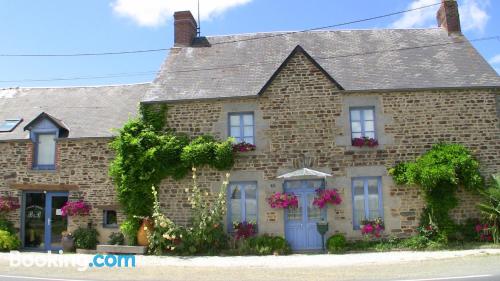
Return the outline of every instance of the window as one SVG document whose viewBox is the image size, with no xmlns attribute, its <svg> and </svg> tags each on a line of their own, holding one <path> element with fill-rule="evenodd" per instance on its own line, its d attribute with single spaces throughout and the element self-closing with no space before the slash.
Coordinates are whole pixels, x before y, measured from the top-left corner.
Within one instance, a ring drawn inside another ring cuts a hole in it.
<svg viewBox="0 0 500 281">
<path fill-rule="evenodd" d="M 373 220 L 379 217 L 383 218 L 383 209 L 381 187 L 381 177 L 366 177 L 364 178 L 357 178 L 353 179 L 352 184 L 353 208 L 353 224 L 355 229 L 358 229 L 362 220 L 366 219 Z"/>
<path fill-rule="evenodd" d="M 232 222 L 257 222 L 257 184 L 254 182 L 236 182 L 234 183 L 230 183 L 228 187 L 229 190 L 228 195 L 229 198 L 228 203 L 228 225 L 231 231 L 232 229 Z"/>
<path fill-rule="evenodd" d="M 0 132 L 9 132 L 13 131 L 22 120 L 23 119 L 7 119 L 1 122 L 0 123 Z"/>
<path fill-rule="evenodd" d="M 35 155 L 33 165 L 33 169 L 46 170 L 51 170 L 55 169 L 55 163 L 56 141 L 56 134 L 52 133 L 39 133 L 35 135 L 35 149 L 34 151 Z"/>
<path fill-rule="evenodd" d="M 104 210 L 103 213 L 103 226 L 109 228 L 114 228 L 118 227 L 117 220 L 117 214 L 115 210 Z"/>
<path fill-rule="evenodd" d="M 351 133 L 351 139 L 366 137 L 376 139 L 375 128 L 375 115 L 373 106 L 366 108 L 351 108 L 350 111 Z"/>
<path fill-rule="evenodd" d="M 254 113 L 229 113 L 229 136 L 235 138 L 238 143 L 244 142 L 252 144 L 255 144 L 254 135 Z"/>
</svg>

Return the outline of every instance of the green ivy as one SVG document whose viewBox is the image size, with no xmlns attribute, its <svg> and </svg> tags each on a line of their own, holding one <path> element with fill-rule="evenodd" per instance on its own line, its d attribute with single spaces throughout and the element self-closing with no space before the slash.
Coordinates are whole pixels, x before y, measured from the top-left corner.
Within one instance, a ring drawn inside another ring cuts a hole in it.
<svg viewBox="0 0 500 281">
<path fill-rule="evenodd" d="M 456 196 L 456 192 L 459 186 L 471 191 L 476 190 L 483 186 L 483 179 L 479 172 L 479 163 L 463 145 L 441 143 L 435 145 L 427 152 L 412 162 L 400 163 L 390 170 L 390 173 L 397 184 L 417 185 L 422 188 L 426 205 L 420 221 L 420 225 L 428 225 L 430 220 L 434 221 L 442 232 L 449 234 L 454 230 L 455 225 L 449 214 L 450 211 L 457 206 L 458 202 Z"/>
<path fill-rule="evenodd" d="M 234 156 L 231 139 L 219 142 L 210 136 L 201 136 L 191 140 L 185 135 L 177 134 L 166 127 L 166 120 L 167 106 L 163 104 L 146 105 L 141 103 L 139 118 L 129 120 L 119 131 L 118 136 L 111 142 L 110 147 L 115 151 L 116 155 L 110 166 L 110 174 L 116 186 L 119 201 L 127 217 L 127 223 L 131 225 L 137 225 L 138 217 L 147 217 L 152 215 L 153 198 L 151 191 L 151 186 L 158 186 L 163 179 L 169 177 L 177 180 L 185 177 L 192 167 L 208 166 L 220 170 L 230 170 L 234 163 Z"/>
</svg>

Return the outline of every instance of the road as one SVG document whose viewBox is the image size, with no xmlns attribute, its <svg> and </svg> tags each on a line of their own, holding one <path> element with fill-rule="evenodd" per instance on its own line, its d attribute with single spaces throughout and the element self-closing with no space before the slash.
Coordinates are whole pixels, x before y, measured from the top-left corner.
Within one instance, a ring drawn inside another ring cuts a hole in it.
<svg viewBox="0 0 500 281">
<path fill-rule="evenodd" d="M 39 281 L 108 280 L 170 280 L 174 281 L 181 280 L 205 281 L 232 280 L 244 281 L 249 280 L 337 280 L 342 281 L 359 280 L 376 281 L 380 280 L 395 281 L 436 281 L 440 280 L 461 281 L 500 281 L 500 255 L 483 255 L 481 256 L 469 256 L 445 259 L 362 265 L 358 264 L 352 265 L 337 265 L 333 264 L 329 267 L 316 267 L 312 266 L 304 267 L 285 267 L 281 268 L 261 266 L 219 266 L 215 267 L 207 266 L 202 267 L 153 265 L 138 266 L 134 268 L 103 268 L 99 269 L 93 268 L 83 272 L 68 268 L 49 269 L 45 268 L 15 268 L 0 265 L 0 280 L 11 281 Z"/>
</svg>

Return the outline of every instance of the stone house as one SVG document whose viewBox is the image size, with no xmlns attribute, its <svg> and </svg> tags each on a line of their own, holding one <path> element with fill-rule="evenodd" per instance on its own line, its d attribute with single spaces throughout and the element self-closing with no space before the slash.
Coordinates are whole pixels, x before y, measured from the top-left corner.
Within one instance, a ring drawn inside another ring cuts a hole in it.
<svg viewBox="0 0 500 281">
<path fill-rule="evenodd" d="M 129 117 L 136 117 L 138 105 L 149 84 L 95 87 L 8 89 L 0 90 L 0 196 L 17 197 L 22 207 L 8 214 L 8 217 L 19 231 L 23 247 L 34 250 L 48 250 L 60 248 L 61 232 L 67 229 L 73 230 L 79 225 L 84 226 L 90 222 L 99 230 L 101 243 L 107 241 L 110 233 L 119 231 L 117 223 L 123 216 L 118 207 L 114 186 L 108 175 L 108 167 L 114 153 L 107 147 L 111 139 L 115 134 L 113 130 L 122 127 Z M 83 200 L 93 205 L 89 217 L 70 217 L 69 221 L 61 215 L 61 207 L 68 200 Z"/>
<path fill-rule="evenodd" d="M 343 233 L 351 239 L 361 238 L 359 227 L 363 219 L 383 218 L 386 228 L 385 233 L 400 236 L 410 235 L 417 228 L 423 203 L 417 187 L 396 186 L 387 171 L 399 162 L 413 160 L 438 142 L 461 143 L 468 147 L 480 161 L 484 176 L 500 171 L 500 135 L 498 109 L 500 78 L 461 33 L 457 2 L 444 0 L 437 14 L 438 24 L 437 28 L 283 32 L 261 33 L 196 38 L 196 23 L 190 12 L 174 13 L 175 45 L 142 102 L 168 104 L 167 127 L 194 136 L 209 134 L 222 139 L 230 136 L 255 145 L 257 150 L 240 154 L 232 171 L 228 191 L 228 231 L 234 221 L 256 221 L 260 232 L 285 236 L 296 251 L 321 248 L 321 240 L 316 228 L 316 222 L 323 219 L 329 223 L 329 233 Z M 187 223 L 190 213 L 184 188 L 191 186 L 189 177 L 182 181 L 163 180 L 159 196 L 167 215 L 178 222 Z M 341 204 L 321 210 L 312 204 L 316 188 L 337 188 L 343 200 Z M 266 199 L 275 192 L 293 192 L 299 198 L 299 208 L 291 210 L 272 209 Z M 478 197 L 460 191 L 460 205 L 452 214 L 458 222 L 479 215 L 475 207 Z M 220 189 L 223 173 L 203 168 L 197 177 L 201 186 L 215 193 Z M 353 140 L 360 137 L 375 138 L 379 145 L 359 147 L 353 145 Z"/>
<path fill-rule="evenodd" d="M 500 78 L 461 33 L 456 1 L 444 1 L 438 12 L 438 27 L 425 29 L 400 29 L 281 32 L 202 37 L 196 37 L 196 23 L 190 12 L 178 12 L 174 14 L 175 44 L 155 80 L 150 84 L 120 86 L 0 90 L 0 196 L 18 197 L 22 207 L 8 216 L 18 226 L 24 248 L 43 250 L 58 249 L 61 230 L 92 222 L 101 233 L 100 242 L 106 242 L 108 233 L 118 231 L 117 227 L 123 218 L 108 171 L 113 154 L 108 145 L 114 134 L 112 129 L 121 127 L 130 116 L 137 115 L 137 104 L 168 104 L 167 127 L 192 136 L 210 134 L 222 139 L 232 136 L 237 140 L 255 144 L 256 150 L 238 154 L 228 189 L 228 231 L 233 221 L 256 221 L 260 232 L 285 236 L 295 250 L 318 249 L 321 245 L 315 222 L 323 219 L 329 223 L 329 233 L 342 233 L 353 239 L 360 238 L 359 224 L 365 218 L 383 217 L 387 234 L 410 235 L 417 226 L 423 202 L 417 188 L 396 186 L 387 171 L 398 162 L 412 160 L 440 141 L 466 144 L 480 161 L 484 176 L 500 171 Z M 165 179 L 160 186 L 160 201 L 166 215 L 178 223 L 187 224 L 191 210 L 184 189 L 191 186 L 191 178 L 178 181 Z M 66 219 L 60 216 L 60 206 L 69 199 L 82 199 L 92 204 L 91 216 L 82 220 Z M 337 188 L 343 203 L 320 210 L 311 204 L 317 188 Z M 291 210 L 272 209 L 266 199 L 275 192 L 292 192 L 298 196 L 299 208 Z M 216 193 L 221 185 L 224 172 L 204 168 L 198 171 L 198 180 L 201 187 Z M 457 221 L 479 216 L 474 206 L 478 198 L 460 191 L 460 205 L 453 214 Z M 376 139 L 378 146 L 353 146 L 353 139 L 361 137 Z"/>
</svg>

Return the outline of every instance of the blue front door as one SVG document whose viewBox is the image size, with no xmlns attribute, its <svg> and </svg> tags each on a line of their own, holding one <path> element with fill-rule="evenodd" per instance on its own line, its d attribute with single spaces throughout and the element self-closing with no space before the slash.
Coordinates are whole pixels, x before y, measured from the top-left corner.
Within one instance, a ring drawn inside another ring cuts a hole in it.
<svg viewBox="0 0 500 281">
<path fill-rule="evenodd" d="M 285 211 L 285 235 L 293 250 L 314 250 L 322 248 L 321 237 L 316 228 L 316 223 L 320 220 L 325 218 L 325 212 L 313 205 L 313 201 L 316 195 L 316 189 L 324 187 L 324 180 L 294 180 L 285 182 L 285 192 L 290 193 L 294 193 L 298 198 L 298 208 L 290 208 Z"/>
<path fill-rule="evenodd" d="M 68 192 L 26 192 L 23 197 L 23 207 L 22 228 L 23 246 L 28 249 L 37 250 L 57 250 L 61 249 L 61 240 L 62 232 L 67 229 L 67 218 L 62 216 L 61 209 L 68 199 Z"/>
</svg>

